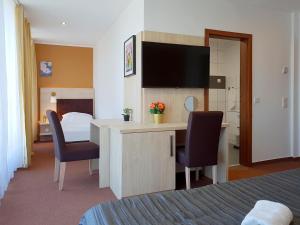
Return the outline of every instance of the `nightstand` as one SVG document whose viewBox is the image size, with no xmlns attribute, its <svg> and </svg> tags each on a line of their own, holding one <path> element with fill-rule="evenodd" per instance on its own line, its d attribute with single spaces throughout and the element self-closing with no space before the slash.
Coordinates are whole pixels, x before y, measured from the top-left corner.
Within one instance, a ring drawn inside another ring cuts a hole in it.
<svg viewBox="0 0 300 225">
<path fill-rule="evenodd" d="M 47 122 L 39 122 L 39 141 L 43 142 L 52 141 L 52 135 L 49 123 Z"/>
</svg>

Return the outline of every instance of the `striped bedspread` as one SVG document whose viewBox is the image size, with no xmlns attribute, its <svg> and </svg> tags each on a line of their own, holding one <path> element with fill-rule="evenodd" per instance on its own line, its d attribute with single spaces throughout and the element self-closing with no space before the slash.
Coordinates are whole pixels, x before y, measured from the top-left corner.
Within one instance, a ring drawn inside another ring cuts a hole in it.
<svg viewBox="0 0 300 225">
<path fill-rule="evenodd" d="M 139 225 L 156 224 L 169 225 L 173 224 L 200 225 L 240 225 L 244 217 L 253 207 L 256 201 L 263 199 L 282 203 L 288 206 L 293 213 L 294 217 L 293 225 L 300 225 L 300 169 L 297 169 L 264 176 L 247 179 L 215 185 L 211 185 L 195 189 L 163 192 L 132 197 L 120 200 L 97 205 L 89 209 L 82 217 L 79 224 L 82 225 L 101 225 L 114 224 Z"/>
</svg>

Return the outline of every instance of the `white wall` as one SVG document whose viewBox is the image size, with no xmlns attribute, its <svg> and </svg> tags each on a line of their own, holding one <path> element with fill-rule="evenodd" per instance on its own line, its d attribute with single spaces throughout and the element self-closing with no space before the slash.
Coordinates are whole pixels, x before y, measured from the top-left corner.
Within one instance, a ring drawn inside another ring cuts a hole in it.
<svg viewBox="0 0 300 225">
<path fill-rule="evenodd" d="M 291 83 L 291 99 L 290 103 L 293 107 L 291 113 L 291 154 L 296 157 L 300 157 L 300 117 L 299 119 L 300 113 L 300 89 L 299 91 L 300 85 L 300 13 L 292 14 L 293 28 L 293 34 L 291 43 L 293 51 L 292 53 L 291 72 L 294 72 L 294 76 L 292 76 Z"/>
<path fill-rule="evenodd" d="M 107 31 L 103 37 L 99 40 L 94 50 L 94 77 L 95 99 L 95 112 L 97 118 L 117 118 L 121 117 L 123 105 L 123 79 L 124 74 L 123 51 L 123 47 L 124 41 L 128 39 L 130 36 L 135 34 L 144 29 L 144 0 L 133 0 L 125 10 L 121 14 L 111 27 Z"/>
<path fill-rule="evenodd" d="M 284 65 L 290 66 L 291 14 L 275 11 L 265 11 L 267 9 L 247 7 L 241 4 L 229 2 L 228 0 L 211 1 L 203 0 L 145 0 L 145 30 L 149 30 L 201 36 L 204 36 L 204 29 L 208 28 L 247 33 L 253 34 L 253 95 L 261 98 L 261 103 L 253 105 L 253 162 L 266 160 L 290 156 L 289 125 L 289 109 L 283 109 L 281 106 L 281 98 L 284 96 L 289 96 L 289 75 L 281 75 L 281 70 Z"/>
</svg>

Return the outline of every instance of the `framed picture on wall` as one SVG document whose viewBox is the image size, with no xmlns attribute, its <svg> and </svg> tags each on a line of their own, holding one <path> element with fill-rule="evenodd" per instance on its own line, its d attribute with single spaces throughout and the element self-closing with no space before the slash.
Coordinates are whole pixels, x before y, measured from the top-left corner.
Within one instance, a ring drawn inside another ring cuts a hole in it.
<svg viewBox="0 0 300 225">
<path fill-rule="evenodd" d="M 136 73 L 136 38 L 134 34 L 133 36 L 132 36 L 124 42 L 124 77 L 128 76 L 133 75 Z"/>
<path fill-rule="evenodd" d="M 48 61 L 41 61 L 40 64 L 40 76 L 47 77 L 52 75 L 52 62 Z"/>
</svg>

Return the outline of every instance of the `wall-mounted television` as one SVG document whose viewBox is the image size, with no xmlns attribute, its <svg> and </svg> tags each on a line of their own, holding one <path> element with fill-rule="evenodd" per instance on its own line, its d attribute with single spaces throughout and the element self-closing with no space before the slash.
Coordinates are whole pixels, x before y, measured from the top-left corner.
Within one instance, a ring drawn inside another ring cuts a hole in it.
<svg viewBox="0 0 300 225">
<path fill-rule="evenodd" d="M 142 42 L 142 87 L 145 88 L 207 88 L 209 84 L 210 50 L 209 47 L 199 46 L 194 46 L 148 42 Z"/>
</svg>

